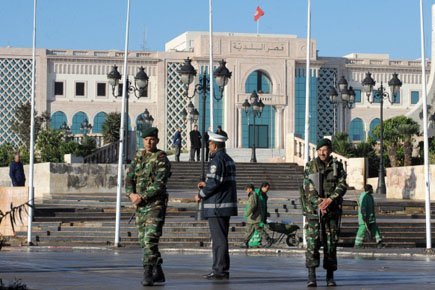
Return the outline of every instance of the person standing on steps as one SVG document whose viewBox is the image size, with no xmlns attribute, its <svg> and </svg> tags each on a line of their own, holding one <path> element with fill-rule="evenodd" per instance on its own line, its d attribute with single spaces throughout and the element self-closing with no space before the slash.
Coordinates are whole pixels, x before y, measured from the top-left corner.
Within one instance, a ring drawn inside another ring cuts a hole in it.
<svg viewBox="0 0 435 290">
<path fill-rule="evenodd" d="M 191 145 L 190 153 L 190 157 L 189 161 L 195 161 L 195 156 L 196 154 L 196 159 L 199 163 L 200 159 L 201 139 L 201 135 L 199 131 L 198 132 L 198 127 L 199 126 L 195 125 L 193 130 L 189 133 Z"/>
<path fill-rule="evenodd" d="M 182 143 L 182 134 L 181 136 L 182 129 L 180 126 L 175 133 L 173 139 L 173 146 L 175 150 L 175 160 L 176 162 L 180 162 L 180 158 Z"/>
</svg>

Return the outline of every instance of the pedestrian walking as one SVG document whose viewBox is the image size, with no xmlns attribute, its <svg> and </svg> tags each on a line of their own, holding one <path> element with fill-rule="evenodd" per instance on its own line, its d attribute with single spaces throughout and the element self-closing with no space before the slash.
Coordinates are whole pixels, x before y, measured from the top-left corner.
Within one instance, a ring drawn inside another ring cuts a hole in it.
<svg viewBox="0 0 435 290">
<path fill-rule="evenodd" d="M 315 269 L 320 265 L 320 255 L 319 250 L 322 246 L 324 255 L 323 266 L 327 271 L 326 278 L 327 286 L 337 286 L 334 277 L 334 273 L 337 269 L 337 246 L 340 228 L 342 208 L 342 201 L 347 189 L 346 180 L 346 173 L 341 162 L 331 157 L 332 149 L 332 144 L 330 140 L 325 138 L 319 141 L 316 147 L 318 157 L 307 163 L 303 185 L 300 190 L 303 213 L 306 218 L 305 230 L 305 234 L 307 246 L 306 251 L 306 266 L 308 269 L 308 280 L 307 287 L 316 287 L 317 285 Z"/>
<path fill-rule="evenodd" d="M 208 164 L 207 180 L 198 182 L 198 187 L 200 190 L 199 194 L 194 196 L 197 202 L 203 200 L 204 206 L 203 215 L 208 221 L 211 235 L 213 260 L 212 271 L 208 274 L 204 275 L 203 277 L 210 280 L 218 280 L 229 279 L 230 262 L 228 242 L 228 236 L 230 217 L 237 215 L 236 167 L 234 162 L 225 150 L 225 143 L 227 137 L 210 132 L 209 135 L 210 162 Z"/>
<path fill-rule="evenodd" d="M 245 210 L 245 216 L 247 224 L 245 237 L 242 246 L 243 248 L 247 248 L 255 246 L 261 246 L 261 240 L 253 242 L 250 241 L 256 231 L 266 243 L 264 247 L 269 248 L 273 244 L 273 240 L 271 239 L 269 235 L 266 231 L 267 220 L 267 192 L 269 188 L 269 183 L 264 182 L 260 188 L 256 190 L 255 189 L 253 184 L 248 184 L 245 189 L 248 194 L 248 199 Z"/>
<path fill-rule="evenodd" d="M 142 260 L 144 269 L 143 286 L 151 286 L 155 284 L 160 284 L 165 282 L 165 277 L 161 265 L 163 262 L 158 247 L 159 240 L 162 234 L 162 229 L 164 224 L 168 198 L 166 187 L 169 178 L 171 174 L 171 166 L 166 154 L 164 151 L 157 149 L 158 140 L 158 128 L 152 127 L 141 131 L 144 143 L 144 149 L 138 151 L 134 159 L 128 167 L 126 172 L 125 185 L 125 190 L 126 194 L 136 208 L 136 224 L 138 232 L 139 243 L 143 249 L 143 256 Z"/>
<path fill-rule="evenodd" d="M 386 247 L 382 240 L 381 234 L 376 222 L 375 209 L 375 202 L 373 196 L 373 187 L 367 183 L 364 188 L 364 192 L 361 193 L 358 200 L 358 221 L 359 227 L 356 236 L 354 248 L 362 248 L 364 240 L 365 234 L 367 232 L 370 238 L 375 237 L 378 249 Z"/>
</svg>

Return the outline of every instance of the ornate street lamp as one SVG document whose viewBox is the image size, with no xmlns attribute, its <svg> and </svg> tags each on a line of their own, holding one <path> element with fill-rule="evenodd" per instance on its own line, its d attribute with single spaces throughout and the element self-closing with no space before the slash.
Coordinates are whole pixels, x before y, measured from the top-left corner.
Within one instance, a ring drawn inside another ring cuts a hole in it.
<svg viewBox="0 0 435 290">
<path fill-rule="evenodd" d="M 66 135 L 69 135 L 71 132 L 70 128 L 65 121 L 64 121 L 60 127 L 59 126 L 59 130 L 63 131 Z"/>
<path fill-rule="evenodd" d="M 341 103 L 343 111 L 342 126 L 342 130 L 345 131 L 345 117 L 344 113 L 345 108 L 351 109 L 355 101 L 355 92 L 352 86 L 348 87 L 348 83 L 346 79 L 342 76 L 338 82 L 338 90 L 332 85 L 328 94 L 330 103 L 333 105 L 334 113 L 334 136 L 336 133 L 337 121 L 337 109 Z"/>
<path fill-rule="evenodd" d="M 262 101 L 259 97 L 256 91 L 253 91 L 250 97 L 250 100 L 246 99 L 242 105 L 245 110 L 246 116 L 251 111 L 252 111 L 253 117 L 253 139 L 251 157 L 250 163 L 251 162 L 257 163 L 256 154 L 256 126 L 255 122 L 256 118 L 260 118 L 262 114 L 265 105 L 264 105 Z"/>
<path fill-rule="evenodd" d="M 206 128 L 205 130 L 206 104 L 206 100 L 207 94 L 210 90 L 210 80 L 205 71 L 201 75 L 199 79 L 199 83 L 195 85 L 194 91 L 191 97 L 188 93 L 189 86 L 193 81 L 197 73 L 197 72 L 191 63 L 192 59 L 186 58 L 185 62 L 177 72 L 181 75 L 181 80 L 185 87 L 185 91 L 184 96 L 191 99 L 196 95 L 202 95 L 203 102 L 202 111 L 202 130 L 203 128 L 202 137 L 201 155 L 202 167 L 202 171 L 201 180 L 205 180 L 205 147 L 206 145 L 205 138 Z M 210 94 L 217 100 L 223 99 L 224 86 L 225 87 L 231 77 L 231 73 L 225 66 L 226 62 L 222 59 L 219 66 L 215 71 L 213 75 L 219 88 L 219 95 L 217 96 L 213 93 Z M 188 111 L 190 109 L 188 105 Z"/>
<path fill-rule="evenodd" d="M 188 120 L 190 124 L 190 130 L 192 130 L 192 123 L 196 124 L 199 119 L 199 113 L 198 111 L 194 106 L 192 102 L 189 102 L 188 107 L 187 105 L 187 110 L 183 108 L 181 115 L 183 119 L 186 123 Z"/>
<path fill-rule="evenodd" d="M 59 130 L 61 130 L 64 134 L 64 140 L 67 141 L 68 141 L 69 137 L 71 134 L 71 130 L 69 126 L 67 124 L 65 120 L 59 128 Z"/>
<path fill-rule="evenodd" d="M 88 119 L 85 119 L 80 125 L 80 130 L 83 131 L 84 136 L 85 135 L 90 132 L 91 128 L 92 130 L 92 126 L 88 121 Z"/>
<path fill-rule="evenodd" d="M 134 84 L 133 86 L 127 77 L 125 85 L 124 83 L 122 89 L 124 89 L 126 98 L 125 99 L 125 114 L 126 114 L 124 130 L 125 142 L 126 145 L 123 153 L 124 155 L 124 161 L 126 165 L 128 162 L 128 158 L 129 154 L 128 145 L 129 134 L 128 133 L 129 105 L 129 94 L 133 93 L 136 98 L 147 97 L 147 93 L 148 83 L 149 78 L 144 70 L 144 67 L 140 66 L 139 70 L 134 78 Z M 116 88 L 119 88 L 120 83 L 119 82 L 122 77 L 118 70 L 115 64 L 107 75 L 108 81 L 112 88 L 112 94 L 115 98 L 122 97 L 122 93 L 117 92 Z"/>
<path fill-rule="evenodd" d="M 380 102 L 380 159 L 378 181 L 377 194 L 386 194 L 386 190 L 384 168 L 384 160 L 383 156 L 384 154 L 383 137 L 384 133 L 383 122 L 383 109 L 384 99 L 388 100 L 390 103 L 394 103 L 395 97 L 400 91 L 402 83 L 398 78 L 398 73 L 393 73 L 392 79 L 388 82 L 389 88 L 390 86 L 391 96 L 388 92 L 387 93 L 382 81 L 380 87 L 377 89 L 373 89 L 376 83 L 371 76 L 371 72 L 367 72 L 365 78 L 362 82 L 363 90 L 366 94 L 368 102 L 372 104 L 377 100 Z"/>
<path fill-rule="evenodd" d="M 139 132 L 145 129 L 152 127 L 154 120 L 153 116 L 149 113 L 148 109 L 145 109 L 143 113 L 138 117 L 137 124 L 137 128 Z"/>
</svg>

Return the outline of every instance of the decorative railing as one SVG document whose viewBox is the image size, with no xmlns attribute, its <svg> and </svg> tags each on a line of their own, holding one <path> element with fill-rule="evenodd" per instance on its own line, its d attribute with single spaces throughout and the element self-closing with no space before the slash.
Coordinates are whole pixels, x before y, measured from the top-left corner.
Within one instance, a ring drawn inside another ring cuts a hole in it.
<svg viewBox="0 0 435 290">
<path fill-rule="evenodd" d="M 94 138 L 96 141 L 96 147 L 99 148 L 104 146 L 104 139 L 103 135 L 98 133 L 93 133 L 95 134 L 88 134 L 87 136 Z M 73 140 L 78 143 L 81 144 L 84 137 L 84 134 L 74 134 L 72 137 Z"/>
<path fill-rule="evenodd" d="M 119 147 L 119 141 L 113 143 L 111 143 L 102 147 L 97 149 L 94 153 L 85 157 L 84 158 L 84 163 L 99 164 L 108 164 L 115 163 L 118 161 Z"/>
<path fill-rule="evenodd" d="M 291 162 L 294 162 L 301 166 L 304 166 L 305 158 L 305 140 L 301 138 L 294 136 L 290 136 L 290 153 L 287 159 Z M 338 160 L 342 162 L 345 170 L 347 170 L 348 162 L 349 162 L 348 158 L 347 158 L 334 152 L 331 155 Z M 308 161 L 316 157 L 316 145 L 311 143 L 310 142 L 308 153 L 309 154 Z"/>
</svg>

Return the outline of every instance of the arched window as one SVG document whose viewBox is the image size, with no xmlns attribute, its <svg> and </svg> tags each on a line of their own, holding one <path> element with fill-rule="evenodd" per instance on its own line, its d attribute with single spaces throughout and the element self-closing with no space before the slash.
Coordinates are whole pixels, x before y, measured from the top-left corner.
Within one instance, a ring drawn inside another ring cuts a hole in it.
<svg viewBox="0 0 435 290">
<path fill-rule="evenodd" d="M 64 112 L 60 111 L 56 111 L 58 112 L 53 113 L 51 117 L 50 124 L 51 129 L 59 130 L 64 122 L 67 123 L 67 118 Z"/>
<path fill-rule="evenodd" d="M 371 137 L 376 139 L 377 141 L 377 138 L 373 135 L 373 131 L 376 126 L 380 124 L 380 119 L 378 118 L 376 118 L 372 120 L 369 127 L 370 128 L 369 135 Z"/>
<path fill-rule="evenodd" d="M 83 122 L 87 118 L 89 122 L 89 120 L 86 113 L 79 111 L 81 112 L 77 112 L 73 117 L 72 121 L 71 132 L 74 134 L 81 134 L 82 132 L 80 129 L 82 121 Z"/>
<path fill-rule="evenodd" d="M 256 91 L 261 94 L 262 93 L 268 94 L 271 93 L 272 88 L 272 84 L 270 79 L 266 73 L 260 70 L 255 70 L 257 71 L 252 72 L 248 77 L 245 84 L 245 92 L 247 93 L 251 93 L 254 91 Z"/>
<path fill-rule="evenodd" d="M 364 125 L 362 119 L 358 118 L 356 118 L 351 121 L 349 131 L 349 137 L 351 141 L 363 141 L 365 140 L 365 136 Z"/>
<path fill-rule="evenodd" d="M 107 114 L 104 112 L 99 112 L 94 118 L 93 122 L 92 126 L 93 124 L 92 132 L 95 133 L 102 133 L 102 126 L 105 120 L 106 120 Z"/>
</svg>

